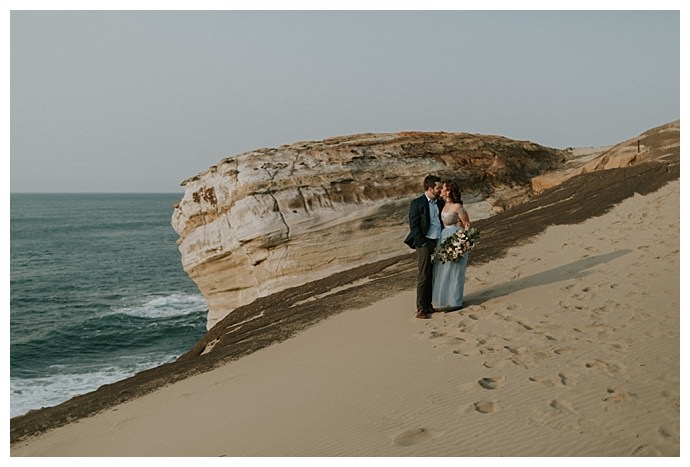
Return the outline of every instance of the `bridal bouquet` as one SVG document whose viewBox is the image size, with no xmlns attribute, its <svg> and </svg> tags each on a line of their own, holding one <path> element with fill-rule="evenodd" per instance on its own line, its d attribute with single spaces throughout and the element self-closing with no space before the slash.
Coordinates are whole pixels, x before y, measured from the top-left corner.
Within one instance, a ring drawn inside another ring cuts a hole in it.
<svg viewBox="0 0 690 467">
<path fill-rule="evenodd" d="M 432 261 L 439 261 L 443 263 L 450 261 L 459 261 L 465 253 L 476 247 L 479 243 L 480 231 L 472 227 L 469 231 L 459 230 L 444 240 L 435 250 L 432 255 Z"/>
</svg>

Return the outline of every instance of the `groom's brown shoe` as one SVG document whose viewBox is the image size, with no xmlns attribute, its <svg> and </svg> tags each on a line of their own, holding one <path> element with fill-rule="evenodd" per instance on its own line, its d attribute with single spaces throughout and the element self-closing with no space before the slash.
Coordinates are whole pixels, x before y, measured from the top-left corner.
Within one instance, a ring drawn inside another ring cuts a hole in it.
<svg viewBox="0 0 690 467">
<path fill-rule="evenodd" d="M 423 319 L 427 319 L 428 317 L 424 310 L 422 309 L 417 309 L 416 316 L 416 318 Z"/>
</svg>

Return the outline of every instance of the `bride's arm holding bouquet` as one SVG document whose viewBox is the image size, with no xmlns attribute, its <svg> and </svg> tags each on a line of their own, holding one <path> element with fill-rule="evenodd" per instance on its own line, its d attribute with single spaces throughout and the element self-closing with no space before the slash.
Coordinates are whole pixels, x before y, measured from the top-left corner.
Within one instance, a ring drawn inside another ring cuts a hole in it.
<svg viewBox="0 0 690 467">
<path fill-rule="evenodd" d="M 456 224 L 458 227 L 468 231 L 471 229 L 471 222 L 468 214 L 464 208 L 461 208 L 459 212 L 458 213 L 458 221 Z"/>
</svg>

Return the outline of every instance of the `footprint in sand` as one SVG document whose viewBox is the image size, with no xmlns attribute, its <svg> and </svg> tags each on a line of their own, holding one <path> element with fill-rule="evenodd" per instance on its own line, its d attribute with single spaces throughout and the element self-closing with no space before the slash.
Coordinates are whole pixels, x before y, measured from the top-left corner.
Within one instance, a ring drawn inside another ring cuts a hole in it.
<svg viewBox="0 0 690 467">
<path fill-rule="evenodd" d="M 556 410 L 560 412 L 569 413 L 575 413 L 576 411 L 572 403 L 566 400 L 561 400 L 557 399 L 552 401 L 549 405 L 551 408 Z"/>
<path fill-rule="evenodd" d="M 602 400 L 609 402 L 617 402 L 625 400 L 631 397 L 635 397 L 635 394 L 627 391 L 622 388 L 618 387 L 614 387 L 612 388 L 607 388 L 607 396 Z"/>
<path fill-rule="evenodd" d="M 514 366 L 514 363 L 509 359 L 504 359 L 502 355 L 498 355 L 494 358 L 488 359 L 483 362 L 482 366 L 489 369 L 498 369 L 510 367 Z"/>
<path fill-rule="evenodd" d="M 493 413 L 501 409 L 496 401 L 490 401 L 482 400 L 476 402 L 472 404 L 471 409 L 477 412 L 485 414 Z"/>
<path fill-rule="evenodd" d="M 402 432 L 393 439 L 393 443 L 399 446 L 410 446 L 433 440 L 441 436 L 443 433 L 436 430 L 424 428 L 419 428 Z"/>
<path fill-rule="evenodd" d="M 435 348 L 449 348 L 454 349 L 452 353 L 460 353 L 460 350 L 457 350 L 457 348 L 462 346 L 466 342 L 464 338 L 453 336 L 448 336 L 441 339 L 437 340 L 433 346 Z"/>
<path fill-rule="evenodd" d="M 439 337 L 443 337 L 447 335 L 447 333 L 442 331 L 436 331 L 434 330 L 429 333 L 430 338 L 434 339 Z"/>
<path fill-rule="evenodd" d="M 606 373 L 610 375 L 615 375 L 627 372 L 623 364 L 607 362 L 597 359 L 595 360 L 585 363 L 585 367 L 589 369 L 603 370 Z"/>
<path fill-rule="evenodd" d="M 485 389 L 490 390 L 496 389 L 502 386 L 503 382 L 505 381 L 505 377 L 494 378 L 486 377 L 479 380 L 478 383 L 481 387 Z"/>
<path fill-rule="evenodd" d="M 534 376 L 527 378 L 533 382 L 538 382 L 543 384 L 547 387 L 554 387 L 560 385 L 564 386 L 569 385 L 573 375 L 569 373 L 564 372 L 560 372 L 557 376 L 553 377 L 543 376 Z"/>
<path fill-rule="evenodd" d="M 663 425 L 658 428 L 657 432 L 662 438 L 670 440 L 679 440 L 680 436 L 680 427 L 674 423 L 675 424 L 667 424 Z"/>
<path fill-rule="evenodd" d="M 621 341 L 617 342 L 612 342 L 607 346 L 611 349 L 615 351 L 620 352 L 627 350 L 630 346 L 629 342 L 624 341 Z"/>
<path fill-rule="evenodd" d="M 563 385 L 569 385 L 571 380 L 572 378 L 573 380 L 573 375 L 569 373 L 564 372 L 560 372 L 558 375 L 559 382 Z"/>
</svg>

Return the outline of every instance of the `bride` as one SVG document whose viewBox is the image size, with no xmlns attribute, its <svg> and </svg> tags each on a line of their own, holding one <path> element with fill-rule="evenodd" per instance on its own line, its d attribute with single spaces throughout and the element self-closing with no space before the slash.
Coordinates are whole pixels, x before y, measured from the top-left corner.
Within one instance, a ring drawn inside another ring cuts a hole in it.
<svg viewBox="0 0 690 467">
<path fill-rule="evenodd" d="M 465 253 L 460 261 L 447 262 L 443 263 L 439 261 L 434 262 L 432 284 L 432 304 L 435 310 L 442 311 L 452 311 L 461 309 L 463 305 L 463 298 L 465 275 L 469 253 Z M 463 206 L 459 184 L 453 180 L 448 180 L 443 183 L 441 197 L 446 201 L 441 214 L 443 228 L 438 244 L 442 243 L 445 239 L 460 229 L 469 230 L 471 225 L 469 217 Z"/>
</svg>

